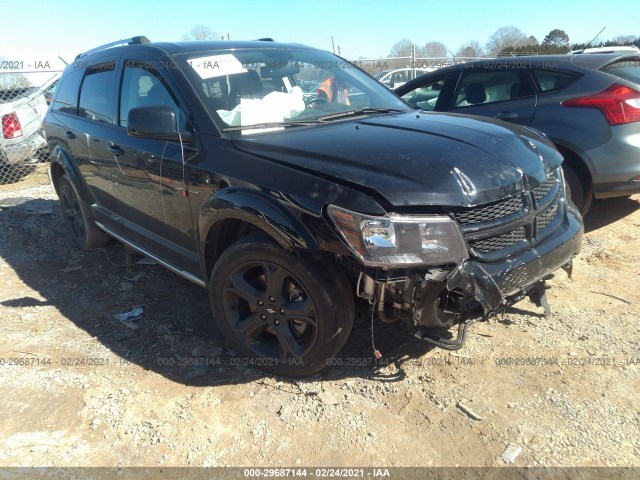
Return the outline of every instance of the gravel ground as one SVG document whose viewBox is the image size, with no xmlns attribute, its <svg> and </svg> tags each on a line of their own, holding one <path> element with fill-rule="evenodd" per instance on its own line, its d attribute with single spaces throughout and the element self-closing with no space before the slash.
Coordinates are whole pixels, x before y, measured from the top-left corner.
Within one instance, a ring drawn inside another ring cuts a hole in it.
<svg viewBox="0 0 640 480">
<path fill-rule="evenodd" d="M 410 338 L 402 324 L 375 325 L 376 345 L 385 357 L 377 364 L 372 358 L 367 305 L 360 305 L 353 335 L 333 365 L 310 379 L 292 380 L 266 375 L 242 362 L 212 327 L 206 292 L 156 265 L 126 265 L 124 249 L 116 244 L 99 251 L 81 252 L 73 248 L 52 189 L 40 181 L 10 190 L 0 189 L 0 199 L 23 196 L 28 201 L 0 212 L 0 396 L 3 400 L 3 420 L 0 424 L 0 466 L 397 466 L 505 466 L 502 454 L 510 444 L 520 451 L 510 466 L 640 466 L 638 435 L 640 428 L 640 347 L 640 196 L 596 202 L 586 221 L 587 231 L 583 250 L 576 262 L 572 281 L 561 271 L 549 283 L 550 317 L 526 300 L 504 314 L 473 326 L 465 348 L 452 354 Z M 139 306 L 145 311 L 140 319 L 127 326 L 113 316 Z"/>
</svg>

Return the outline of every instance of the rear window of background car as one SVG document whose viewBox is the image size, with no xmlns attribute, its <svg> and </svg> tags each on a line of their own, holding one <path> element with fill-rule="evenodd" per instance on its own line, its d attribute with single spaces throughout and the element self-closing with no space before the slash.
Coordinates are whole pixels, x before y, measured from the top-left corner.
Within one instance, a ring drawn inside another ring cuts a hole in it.
<svg viewBox="0 0 640 480">
<path fill-rule="evenodd" d="M 576 74 L 554 70 L 534 68 L 532 72 L 534 78 L 538 89 L 541 93 L 545 93 L 560 90 L 577 78 Z"/>
<path fill-rule="evenodd" d="M 640 83 L 640 58 L 633 60 L 621 60 L 610 64 L 602 68 L 601 71 L 605 72 L 636 83 Z"/>
</svg>

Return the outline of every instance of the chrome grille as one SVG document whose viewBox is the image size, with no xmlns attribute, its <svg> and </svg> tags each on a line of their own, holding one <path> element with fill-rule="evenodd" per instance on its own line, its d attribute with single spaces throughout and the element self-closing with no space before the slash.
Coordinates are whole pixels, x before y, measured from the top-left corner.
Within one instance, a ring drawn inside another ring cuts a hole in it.
<svg viewBox="0 0 640 480">
<path fill-rule="evenodd" d="M 472 241 L 470 243 L 472 247 L 482 253 L 488 253 L 503 249 L 515 244 L 516 243 L 526 239 L 526 231 L 524 227 L 521 227 L 514 230 L 492 237 L 484 239 Z"/>
</svg>

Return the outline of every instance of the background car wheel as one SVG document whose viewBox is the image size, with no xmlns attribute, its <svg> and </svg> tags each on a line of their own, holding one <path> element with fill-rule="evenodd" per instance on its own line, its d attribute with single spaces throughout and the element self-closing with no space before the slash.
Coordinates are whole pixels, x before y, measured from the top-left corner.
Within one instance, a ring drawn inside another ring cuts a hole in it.
<svg viewBox="0 0 640 480">
<path fill-rule="evenodd" d="M 297 257 L 286 251 L 264 234 L 257 234 L 242 239 L 227 249 L 217 261 L 210 278 L 210 300 L 216 324 L 227 340 L 236 351 L 252 360 L 251 366 L 279 375 L 292 376 L 310 375 L 326 367 L 328 359 L 337 354 L 348 338 L 354 321 L 354 306 L 349 285 L 343 273 L 327 262 L 304 263 Z"/>
<path fill-rule="evenodd" d="M 65 219 L 70 227 L 75 243 L 81 248 L 87 250 L 99 248 L 109 243 L 111 237 L 98 228 L 89 217 L 88 212 L 88 208 L 81 199 L 72 183 L 67 175 L 62 175 L 58 181 L 58 188 L 62 208 L 62 212 Z"/>
<path fill-rule="evenodd" d="M 592 196 L 576 172 L 572 167 L 566 165 L 562 167 L 568 189 L 568 195 L 583 216 L 586 214 L 590 207 L 592 199 Z"/>
</svg>

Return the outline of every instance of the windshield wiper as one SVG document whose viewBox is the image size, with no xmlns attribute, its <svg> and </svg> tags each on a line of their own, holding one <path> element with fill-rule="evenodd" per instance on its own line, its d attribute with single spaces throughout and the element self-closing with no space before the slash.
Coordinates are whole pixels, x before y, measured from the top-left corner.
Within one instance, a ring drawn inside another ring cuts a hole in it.
<svg viewBox="0 0 640 480">
<path fill-rule="evenodd" d="M 363 109 L 355 110 L 350 110 L 318 117 L 317 120 L 321 122 L 352 116 L 363 115 L 375 113 L 389 113 L 402 112 L 406 110 L 394 108 L 372 107 L 368 107 Z"/>
<path fill-rule="evenodd" d="M 282 128 L 304 126 L 308 126 L 317 125 L 317 121 L 289 121 L 285 122 L 275 122 L 263 123 L 248 125 L 227 127 L 222 130 L 224 132 L 229 132 L 247 130 L 269 129 L 276 128 Z"/>
</svg>

